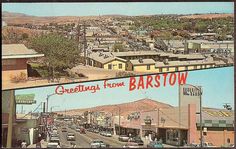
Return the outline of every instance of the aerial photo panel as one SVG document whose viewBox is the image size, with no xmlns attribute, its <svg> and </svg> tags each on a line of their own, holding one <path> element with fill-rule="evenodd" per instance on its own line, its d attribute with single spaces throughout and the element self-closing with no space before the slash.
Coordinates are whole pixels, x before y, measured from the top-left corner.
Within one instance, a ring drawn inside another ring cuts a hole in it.
<svg viewBox="0 0 236 149">
<path fill-rule="evenodd" d="M 43 3 L 2 3 L 2 121 L 1 144 L 2 148 L 144 148 L 195 148 L 224 147 L 233 148 L 235 143 L 234 62 L 234 2 L 92 2 L 88 3 L 74 2 L 51 2 Z"/>
</svg>

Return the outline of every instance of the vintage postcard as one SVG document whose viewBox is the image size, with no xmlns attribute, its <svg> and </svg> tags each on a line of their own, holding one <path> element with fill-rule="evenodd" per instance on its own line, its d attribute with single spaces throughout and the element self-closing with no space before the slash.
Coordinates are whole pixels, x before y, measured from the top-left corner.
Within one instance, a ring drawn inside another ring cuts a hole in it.
<svg viewBox="0 0 236 149">
<path fill-rule="evenodd" d="M 21 148 L 171 148 L 235 147 L 234 93 L 234 2 L 134 2 L 104 3 L 100 2 L 78 3 L 37 3 L 2 3 L 2 130 L 1 147 L 6 148 L 16 147 Z"/>
<path fill-rule="evenodd" d="M 129 3 L 124 3 L 3 3 L 2 16 L 2 81 L 3 89 L 9 89 L 56 84 L 124 77 L 147 74 L 173 72 L 206 69 L 229 66 L 233 66 L 234 58 L 234 27 L 233 2 L 216 3 L 210 2 L 206 3 L 194 2 L 189 3 L 185 2 L 165 3 Z"/>
</svg>

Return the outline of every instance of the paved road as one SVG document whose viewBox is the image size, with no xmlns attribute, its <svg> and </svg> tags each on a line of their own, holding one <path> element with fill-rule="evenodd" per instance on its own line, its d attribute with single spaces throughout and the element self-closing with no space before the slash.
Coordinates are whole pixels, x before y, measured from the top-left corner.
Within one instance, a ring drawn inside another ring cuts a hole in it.
<svg viewBox="0 0 236 149">
<path fill-rule="evenodd" d="M 67 129 L 68 132 L 62 132 L 61 131 L 59 128 L 59 133 L 60 137 L 61 147 L 62 147 L 66 148 L 71 147 L 71 142 L 74 142 L 76 145 L 76 147 L 83 148 L 90 148 L 90 144 L 93 140 L 97 139 L 101 140 L 105 143 L 110 145 L 110 147 L 121 148 L 124 144 L 125 146 L 125 142 L 121 142 L 117 140 L 117 138 L 112 137 L 108 137 L 102 136 L 98 134 L 90 132 L 86 132 L 86 134 L 81 134 L 72 129 L 68 128 Z M 67 133 L 70 132 L 76 133 L 75 134 L 75 141 L 67 141 Z"/>
</svg>

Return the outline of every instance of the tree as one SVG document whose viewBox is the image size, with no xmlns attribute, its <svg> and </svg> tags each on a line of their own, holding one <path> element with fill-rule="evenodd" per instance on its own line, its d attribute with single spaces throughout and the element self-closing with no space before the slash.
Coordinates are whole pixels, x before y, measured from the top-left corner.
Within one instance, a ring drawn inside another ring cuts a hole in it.
<svg viewBox="0 0 236 149">
<path fill-rule="evenodd" d="M 22 35 L 22 39 L 25 40 L 30 36 L 26 33 L 23 33 Z"/>
<path fill-rule="evenodd" d="M 207 27 L 208 25 L 204 22 L 197 22 L 195 26 L 195 31 L 198 32 L 202 33 L 207 31 Z"/>
<path fill-rule="evenodd" d="M 125 50 L 124 46 L 122 45 L 123 44 L 115 43 L 112 49 L 113 49 L 114 52 L 124 52 Z"/>
<path fill-rule="evenodd" d="M 54 81 L 54 78 L 57 77 L 57 73 L 63 72 L 63 70 L 67 68 L 71 68 L 78 64 L 80 57 L 80 51 L 75 41 L 64 37 L 55 33 L 49 33 L 51 34 L 47 34 L 41 35 L 32 39 L 31 44 L 31 48 L 35 49 L 37 52 L 45 54 L 44 55 L 44 61 L 43 61 L 46 66 L 48 70 L 48 77 L 52 77 L 52 81 Z"/>
</svg>

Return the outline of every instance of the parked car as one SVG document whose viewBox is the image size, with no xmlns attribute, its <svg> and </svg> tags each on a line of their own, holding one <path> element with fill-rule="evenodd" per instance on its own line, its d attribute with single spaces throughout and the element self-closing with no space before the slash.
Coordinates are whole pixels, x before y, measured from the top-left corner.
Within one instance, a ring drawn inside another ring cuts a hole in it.
<svg viewBox="0 0 236 149">
<path fill-rule="evenodd" d="M 129 142 L 127 143 L 122 147 L 125 148 L 139 148 L 139 145 L 137 143 L 133 142 Z"/>
<path fill-rule="evenodd" d="M 200 147 L 200 145 L 196 143 L 190 143 L 192 144 L 187 144 L 182 147 L 187 148 L 192 147 L 192 148 L 196 147 Z"/>
<path fill-rule="evenodd" d="M 80 132 L 80 128 L 78 127 L 77 126 L 75 130 L 77 131 L 75 132 Z"/>
<path fill-rule="evenodd" d="M 108 131 L 106 132 L 104 132 L 104 136 L 108 137 L 112 137 L 112 133 Z"/>
<path fill-rule="evenodd" d="M 145 144 L 144 143 L 143 140 L 139 137 L 133 137 L 131 140 L 131 142 L 134 142 L 141 146 Z"/>
<path fill-rule="evenodd" d="M 120 135 L 118 138 L 118 140 L 124 142 L 128 142 L 129 138 L 127 135 Z"/>
<path fill-rule="evenodd" d="M 203 147 L 218 147 L 209 142 L 204 142 L 203 145 Z"/>
<path fill-rule="evenodd" d="M 148 145 L 147 143 L 147 148 L 163 148 L 164 147 L 162 143 L 155 141 L 150 142 Z"/>
<path fill-rule="evenodd" d="M 97 140 L 93 140 L 90 145 L 91 148 L 106 148 L 107 146 L 103 141 L 96 139 Z"/>
<path fill-rule="evenodd" d="M 70 132 L 70 133 L 67 134 L 67 141 L 75 141 L 75 134 Z"/>
<path fill-rule="evenodd" d="M 99 133 L 99 130 L 98 129 L 94 129 L 93 133 L 94 132 L 95 133 Z"/>
<path fill-rule="evenodd" d="M 63 127 L 62 130 L 62 132 L 67 132 L 67 128 Z"/>
</svg>

